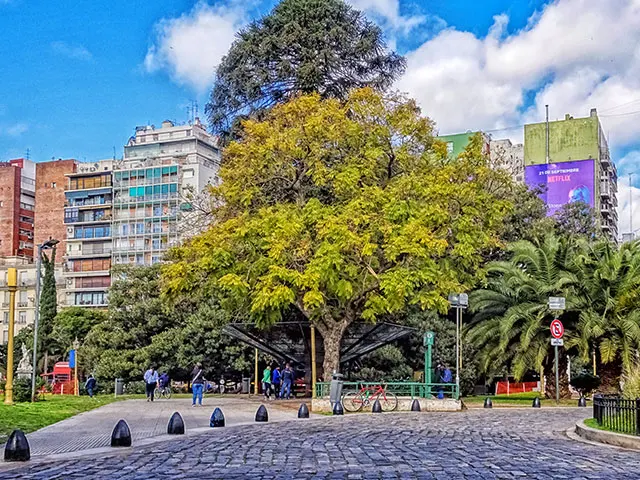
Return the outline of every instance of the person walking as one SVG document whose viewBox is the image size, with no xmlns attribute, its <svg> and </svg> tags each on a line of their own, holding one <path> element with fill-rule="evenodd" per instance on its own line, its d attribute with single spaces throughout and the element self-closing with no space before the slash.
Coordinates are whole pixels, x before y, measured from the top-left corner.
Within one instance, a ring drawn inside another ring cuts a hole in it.
<svg viewBox="0 0 640 480">
<path fill-rule="evenodd" d="M 442 383 L 451 383 L 452 381 L 452 372 L 445 363 L 442 367 L 440 381 Z M 441 387 L 438 393 L 438 397 L 439 399 L 443 399 L 444 397 L 444 393 L 442 388 Z"/>
<path fill-rule="evenodd" d="M 262 387 L 263 385 L 263 392 L 265 399 L 266 400 L 270 400 L 271 388 L 271 367 L 272 366 L 268 365 L 267 366 L 263 372 Z"/>
<path fill-rule="evenodd" d="M 202 365 L 199 361 L 195 366 L 192 372 L 192 381 L 191 379 L 193 397 L 192 398 L 192 407 L 196 407 L 196 400 L 199 406 L 202 406 L 202 402 L 204 385 L 205 381 L 203 375 Z"/>
<path fill-rule="evenodd" d="M 158 384 L 158 374 L 153 365 L 144 373 L 144 378 L 146 390 L 147 402 L 151 401 L 152 403 L 154 400 L 154 391 Z"/>
<path fill-rule="evenodd" d="M 276 398 L 276 399 L 280 398 L 281 376 L 279 365 L 278 367 L 277 364 L 273 371 L 272 376 L 272 385 L 274 390 L 274 394 Z"/>
<path fill-rule="evenodd" d="M 292 384 L 294 379 L 294 374 L 292 369 L 289 363 L 287 363 L 281 375 L 281 380 L 282 384 L 280 394 L 280 399 L 290 399 L 291 393 Z"/>
<path fill-rule="evenodd" d="M 93 398 L 93 393 L 96 386 L 96 381 L 92 374 L 90 374 L 85 384 L 85 388 L 90 398 Z"/>
</svg>

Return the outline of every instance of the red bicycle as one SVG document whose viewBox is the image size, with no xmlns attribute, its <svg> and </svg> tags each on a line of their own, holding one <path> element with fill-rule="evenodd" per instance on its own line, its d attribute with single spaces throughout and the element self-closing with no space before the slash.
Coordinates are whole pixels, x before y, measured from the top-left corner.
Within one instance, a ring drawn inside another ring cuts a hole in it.
<svg viewBox="0 0 640 480">
<path fill-rule="evenodd" d="M 383 411 L 394 411 L 398 405 L 398 400 L 395 394 L 389 392 L 381 385 L 374 385 L 372 386 L 363 386 L 358 392 L 349 392 L 343 395 L 342 400 L 343 408 L 349 412 L 357 412 L 379 400 Z"/>
</svg>

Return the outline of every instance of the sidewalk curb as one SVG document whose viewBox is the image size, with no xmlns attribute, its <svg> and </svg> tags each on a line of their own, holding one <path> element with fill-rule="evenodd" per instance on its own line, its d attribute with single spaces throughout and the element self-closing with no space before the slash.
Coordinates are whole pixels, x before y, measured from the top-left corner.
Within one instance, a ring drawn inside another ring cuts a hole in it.
<svg viewBox="0 0 640 480">
<path fill-rule="evenodd" d="M 586 426 L 583 421 L 576 423 L 575 429 L 570 429 L 581 439 L 600 446 L 604 444 L 613 447 L 623 448 L 627 450 L 640 451 L 640 437 L 597 429 Z"/>
</svg>

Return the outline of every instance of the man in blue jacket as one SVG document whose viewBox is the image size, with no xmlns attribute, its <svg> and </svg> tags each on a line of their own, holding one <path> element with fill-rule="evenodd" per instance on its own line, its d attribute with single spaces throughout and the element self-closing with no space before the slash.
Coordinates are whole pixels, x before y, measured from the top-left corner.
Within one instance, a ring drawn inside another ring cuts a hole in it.
<svg viewBox="0 0 640 480">
<path fill-rule="evenodd" d="M 272 376 L 272 383 L 274 390 L 276 398 L 280 398 L 281 379 L 281 375 L 280 371 L 279 366 L 276 366 L 273 371 Z"/>
</svg>

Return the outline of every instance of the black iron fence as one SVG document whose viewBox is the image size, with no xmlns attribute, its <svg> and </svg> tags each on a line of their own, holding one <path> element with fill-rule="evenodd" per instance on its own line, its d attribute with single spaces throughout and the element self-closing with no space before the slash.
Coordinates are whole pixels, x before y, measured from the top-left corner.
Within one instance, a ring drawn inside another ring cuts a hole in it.
<svg viewBox="0 0 640 480">
<path fill-rule="evenodd" d="M 634 400 L 622 398 L 618 396 L 593 395 L 593 416 L 599 426 L 609 430 L 621 433 L 640 436 L 640 398 Z"/>
</svg>

